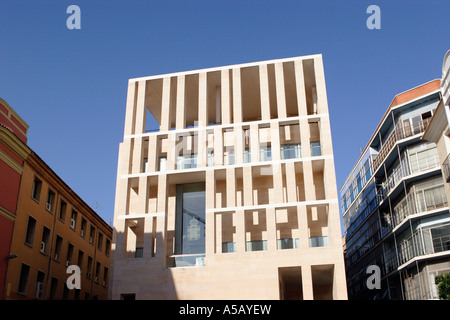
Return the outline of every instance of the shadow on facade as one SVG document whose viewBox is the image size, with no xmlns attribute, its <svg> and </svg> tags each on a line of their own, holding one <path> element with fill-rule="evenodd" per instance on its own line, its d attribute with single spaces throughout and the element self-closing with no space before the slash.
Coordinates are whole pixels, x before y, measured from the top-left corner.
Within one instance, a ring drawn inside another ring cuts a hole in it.
<svg viewBox="0 0 450 320">
<path fill-rule="evenodd" d="M 149 247 L 141 246 L 141 239 L 137 239 L 136 246 L 132 248 L 121 245 L 128 242 L 122 240 L 126 237 L 131 237 L 135 236 L 129 232 L 118 232 L 114 227 L 114 241 L 115 245 L 111 251 L 112 256 L 110 282 L 109 286 L 110 290 L 109 299 L 116 300 L 178 300 L 177 292 L 170 266 L 170 260 L 165 257 L 163 242 L 163 235 L 159 232 L 154 234 L 150 232 L 143 233 L 143 240 L 145 244 L 149 243 Z"/>
</svg>

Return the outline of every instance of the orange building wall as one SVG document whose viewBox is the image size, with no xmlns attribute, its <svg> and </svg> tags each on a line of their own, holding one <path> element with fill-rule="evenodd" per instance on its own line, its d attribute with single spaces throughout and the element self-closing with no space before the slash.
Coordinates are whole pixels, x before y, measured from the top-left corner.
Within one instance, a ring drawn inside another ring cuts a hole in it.
<svg viewBox="0 0 450 320">
<path fill-rule="evenodd" d="M 109 256 L 105 255 L 106 239 L 112 240 L 112 229 L 102 220 L 80 199 L 63 183 L 43 165 L 36 155 L 32 154 L 25 163 L 19 195 L 19 201 L 16 221 L 11 248 L 11 253 L 17 255 L 17 258 L 10 260 L 6 282 L 6 299 L 35 299 L 38 270 L 45 274 L 41 299 L 75 299 L 75 290 L 66 290 L 67 296 L 63 297 L 66 280 L 71 274 L 66 273 L 67 269 L 67 254 L 69 243 L 74 247 L 72 260 L 70 264 L 76 265 L 80 264 L 78 260 L 79 249 L 83 252 L 83 260 L 80 266 L 81 270 L 81 289 L 78 297 L 83 300 L 87 298 L 107 299 L 108 291 L 108 280 L 103 284 L 105 266 L 109 269 Z M 23 264 L 28 265 L 30 269 L 27 287 L 23 292 L 18 292 L 20 273 Z M 25 243 L 29 216 L 36 220 L 36 225 L 33 245 Z M 50 230 L 50 238 L 47 253 L 41 253 L 40 248 L 43 230 L 44 226 Z M 39 178 L 42 182 L 39 202 L 31 196 L 35 177 Z M 47 198 L 49 187 L 56 195 L 52 213 L 46 207 Z M 67 203 L 65 220 L 59 219 L 59 210 L 61 199 Z M 62 247 L 59 256 L 55 258 L 55 248 L 57 235 L 62 238 Z M 72 209 L 76 210 L 77 218 L 75 229 L 70 228 L 70 222 Z M 80 234 L 81 217 L 87 220 L 87 228 L 83 238 Z M 58 280 L 55 296 L 51 296 L 50 290 L 53 277 Z M 92 224 L 96 231 L 93 243 L 89 243 L 89 231 Z M 97 243 L 99 230 L 103 235 L 102 251 L 98 249 Z M 100 263 L 100 272 L 98 282 L 95 281 L 95 270 L 96 262 Z M 92 258 L 93 262 L 89 278 L 87 267 L 88 257 Z"/>
</svg>

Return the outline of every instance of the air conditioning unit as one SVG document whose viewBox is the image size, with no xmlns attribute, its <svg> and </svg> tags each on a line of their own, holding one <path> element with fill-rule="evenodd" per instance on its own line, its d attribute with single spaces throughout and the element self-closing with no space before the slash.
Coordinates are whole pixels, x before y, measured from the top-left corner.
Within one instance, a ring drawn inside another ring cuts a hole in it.
<svg viewBox="0 0 450 320">
<path fill-rule="evenodd" d="M 71 217 L 70 226 L 72 229 L 75 229 L 75 220 L 72 218 Z"/>
<path fill-rule="evenodd" d="M 35 298 L 40 299 L 42 296 L 43 287 L 43 283 L 41 282 L 37 282 L 36 285 Z"/>
<path fill-rule="evenodd" d="M 45 244 L 46 246 L 45 242 L 41 242 L 40 247 L 40 252 L 45 253 Z"/>
<path fill-rule="evenodd" d="M 95 282 L 98 283 L 98 277 L 96 275 L 95 280 Z"/>
<path fill-rule="evenodd" d="M 105 286 L 106 286 L 106 281 L 103 281 L 102 285 Z"/>
<path fill-rule="evenodd" d="M 89 239 L 89 242 L 92 243 L 93 243 L 93 240 L 92 235 Z"/>
<path fill-rule="evenodd" d="M 81 237 L 84 237 L 84 231 L 85 230 L 81 229 L 80 234 Z"/>
<path fill-rule="evenodd" d="M 54 260 L 58 260 L 58 255 L 56 252 L 54 255 Z"/>
<path fill-rule="evenodd" d="M 52 211 L 52 207 L 51 203 L 46 202 L 48 203 L 46 203 L 46 208 L 48 211 Z"/>
</svg>

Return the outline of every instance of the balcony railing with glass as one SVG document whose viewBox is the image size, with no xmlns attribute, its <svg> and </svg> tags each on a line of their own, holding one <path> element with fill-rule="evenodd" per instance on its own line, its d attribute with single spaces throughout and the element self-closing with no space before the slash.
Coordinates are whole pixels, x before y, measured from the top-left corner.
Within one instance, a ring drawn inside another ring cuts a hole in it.
<svg viewBox="0 0 450 320">
<path fill-rule="evenodd" d="M 181 155 L 177 157 L 177 169 L 184 169 L 197 168 L 197 154 L 184 154 L 186 155 Z"/>
<path fill-rule="evenodd" d="M 260 147 L 260 161 L 271 161 L 272 159 L 272 155 L 271 146 L 266 146 L 264 147 Z"/>
<path fill-rule="evenodd" d="M 405 263 L 418 256 L 438 253 L 450 250 L 450 223 L 448 225 L 419 229 L 414 232 L 413 235 L 404 240 L 399 242 L 398 247 L 398 256 L 400 265 Z"/>
<path fill-rule="evenodd" d="M 328 236 L 314 236 L 309 238 L 309 245 L 311 248 L 316 247 L 327 247 L 328 245 Z"/>
<path fill-rule="evenodd" d="M 169 257 L 173 259 L 172 262 L 172 267 L 201 267 L 205 266 L 205 254 L 203 253 L 201 254 L 191 254 L 173 255 Z"/>
<path fill-rule="evenodd" d="M 288 249 L 293 249 L 300 248 L 299 239 L 300 238 L 285 238 L 281 239 L 278 239 L 277 242 L 277 249 L 281 250 Z"/>
<path fill-rule="evenodd" d="M 374 160 L 373 167 L 375 172 L 381 165 L 396 143 L 398 141 L 405 138 L 424 132 L 428 126 L 431 118 L 428 118 L 421 121 L 414 123 L 412 127 L 410 126 L 403 126 L 401 122 L 397 123 L 391 135 L 387 138 L 377 156 Z"/>
<path fill-rule="evenodd" d="M 410 167 L 405 157 L 402 161 L 400 165 L 393 169 L 391 174 L 387 177 L 386 181 L 379 185 L 377 189 L 377 193 L 378 201 L 381 202 L 385 199 L 391 190 L 396 187 L 401 180 L 409 175 L 414 174 L 435 168 L 439 167 L 438 154 L 431 154 L 431 155 L 424 157 L 420 159 L 414 158 L 409 157 Z"/>
<path fill-rule="evenodd" d="M 394 208 L 392 213 L 393 223 L 393 228 L 400 224 L 408 217 L 412 215 L 442 208 L 448 205 L 443 185 L 437 185 L 425 189 L 417 190 L 413 188 L 403 200 Z"/>
<path fill-rule="evenodd" d="M 312 157 L 317 156 L 321 156 L 322 154 L 322 145 L 321 147 L 320 142 L 311 142 L 310 146 L 311 150 L 311 155 Z"/>
<path fill-rule="evenodd" d="M 282 145 L 281 146 L 281 159 L 283 160 L 288 159 L 292 159 L 301 158 L 301 148 L 300 144 L 284 144 Z"/>
</svg>

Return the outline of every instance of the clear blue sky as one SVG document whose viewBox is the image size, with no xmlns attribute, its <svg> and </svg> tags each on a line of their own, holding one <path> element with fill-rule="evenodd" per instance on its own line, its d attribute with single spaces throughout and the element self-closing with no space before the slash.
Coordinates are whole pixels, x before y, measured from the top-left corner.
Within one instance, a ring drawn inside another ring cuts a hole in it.
<svg viewBox="0 0 450 320">
<path fill-rule="evenodd" d="M 395 95 L 418 85 L 440 77 L 443 58 L 450 45 L 450 1 L 439 0 L 417 1 L 392 0 L 388 1 L 342 0 L 290 1 L 212 0 L 206 1 L 104 0 L 0 0 L 0 97 L 7 101 L 29 125 L 29 145 L 77 193 L 108 222 L 113 217 L 118 149 L 123 135 L 127 82 L 130 78 L 249 62 L 321 53 L 324 61 L 338 188 L 342 185 L 358 157 Z M 70 30 L 66 28 L 67 8 L 71 3 L 81 7 L 81 30 Z M 370 30 L 366 27 L 367 7 L 373 3 L 381 8 L 381 30 Z"/>
</svg>

